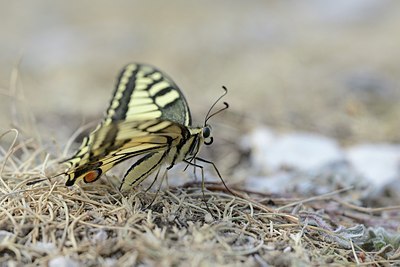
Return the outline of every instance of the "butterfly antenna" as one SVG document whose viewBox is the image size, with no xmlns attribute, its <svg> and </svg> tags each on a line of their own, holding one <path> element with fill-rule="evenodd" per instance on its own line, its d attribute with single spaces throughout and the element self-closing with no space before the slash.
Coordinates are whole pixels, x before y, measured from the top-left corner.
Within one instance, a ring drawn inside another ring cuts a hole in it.
<svg viewBox="0 0 400 267">
<path fill-rule="evenodd" d="M 223 111 L 229 108 L 229 104 L 226 102 L 224 102 L 222 103 L 226 106 L 224 107 L 219 110 L 218 110 L 210 115 L 205 122 L 205 125 L 209 119 Z"/>
<path fill-rule="evenodd" d="M 32 181 L 26 183 L 26 185 L 34 185 L 34 184 L 42 182 L 46 180 L 49 180 L 62 175 L 67 174 L 66 172 L 62 172 L 62 173 L 57 174 L 50 177 L 48 177 Z"/>
<path fill-rule="evenodd" d="M 208 120 L 215 115 L 228 108 L 229 107 L 228 103 L 224 102 L 225 107 L 215 112 L 210 115 L 211 112 L 217 103 L 226 95 L 228 91 L 226 87 L 224 86 L 222 86 L 224 92 L 212 105 L 206 115 L 204 125 L 206 125 Z"/>
</svg>

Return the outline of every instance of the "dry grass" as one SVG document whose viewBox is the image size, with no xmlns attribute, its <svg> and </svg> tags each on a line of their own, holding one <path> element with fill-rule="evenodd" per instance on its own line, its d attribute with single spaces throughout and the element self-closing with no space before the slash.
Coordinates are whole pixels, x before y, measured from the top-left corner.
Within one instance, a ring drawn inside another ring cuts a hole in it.
<svg viewBox="0 0 400 267">
<path fill-rule="evenodd" d="M 343 264 L 355 263 L 385 266 L 400 260 L 399 237 L 388 236 L 386 231 L 373 228 L 368 229 L 359 223 L 378 218 L 390 208 L 365 210 L 344 201 L 344 196 L 352 190 L 346 189 L 304 200 L 278 198 L 259 193 L 235 189 L 236 196 L 226 193 L 222 185 L 209 183 L 204 198 L 200 186 L 195 183 L 162 191 L 155 197 L 155 193 L 135 191 L 123 196 L 113 184 L 117 178 L 113 177 L 88 185 L 65 187 L 62 177 L 31 185 L 26 184 L 44 175 L 44 170 L 55 168 L 57 161 L 49 158 L 45 151 L 31 140 L 21 141 L 16 130 L 11 130 L 0 137 L 15 135 L 9 149 L 2 149 L 0 181 L 0 251 L 2 265 L 12 264 L 19 265 L 23 264 L 56 266 L 61 264 L 78 265 L 129 266 L 137 264 L 148 266 L 217 266 L 247 265 L 262 266 L 273 265 L 277 266 Z M 378 246 L 374 245 L 379 233 L 387 239 Z M 399 207 L 392 207 L 392 216 L 398 216 Z M 211 213 L 206 207 L 204 201 L 208 203 Z"/>
</svg>

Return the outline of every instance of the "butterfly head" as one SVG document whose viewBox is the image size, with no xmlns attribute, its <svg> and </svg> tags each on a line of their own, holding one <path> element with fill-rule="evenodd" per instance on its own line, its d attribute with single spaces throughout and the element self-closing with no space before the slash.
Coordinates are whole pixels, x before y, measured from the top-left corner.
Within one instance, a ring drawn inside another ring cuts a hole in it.
<svg viewBox="0 0 400 267">
<path fill-rule="evenodd" d="M 211 145 L 213 142 L 212 132 L 212 128 L 211 125 L 207 124 L 202 128 L 202 135 L 204 142 L 205 145 Z"/>
<path fill-rule="evenodd" d="M 227 102 L 223 102 L 223 104 L 226 106 L 222 108 L 212 113 L 211 113 L 216 104 L 227 94 L 227 90 L 225 86 L 223 86 L 224 92 L 214 103 L 210 108 L 205 118 L 204 125 L 202 129 L 202 136 L 205 145 L 210 145 L 213 143 L 212 130 L 212 126 L 207 123 L 210 118 L 214 116 L 228 108 L 229 106 Z"/>
</svg>

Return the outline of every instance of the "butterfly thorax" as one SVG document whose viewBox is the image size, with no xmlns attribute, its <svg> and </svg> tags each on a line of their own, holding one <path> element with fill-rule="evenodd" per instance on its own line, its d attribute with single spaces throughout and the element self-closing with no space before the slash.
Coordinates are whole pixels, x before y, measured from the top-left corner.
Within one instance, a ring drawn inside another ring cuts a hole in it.
<svg viewBox="0 0 400 267">
<path fill-rule="evenodd" d="M 199 153 L 201 145 L 204 139 L 202 134 L 203 132 L 203 127 L 198 127 L 194 128 L 189 128 L 189 132 L 190 134 L 188 138 L 182 138 L 180 144 L 175 147 L 172 147 L 168 153 L 168 157 L 166 163 L 170 165 L 169 168 L 178 163 L 184 160 L 188 160 L 195 156 Z"/>
</svg>

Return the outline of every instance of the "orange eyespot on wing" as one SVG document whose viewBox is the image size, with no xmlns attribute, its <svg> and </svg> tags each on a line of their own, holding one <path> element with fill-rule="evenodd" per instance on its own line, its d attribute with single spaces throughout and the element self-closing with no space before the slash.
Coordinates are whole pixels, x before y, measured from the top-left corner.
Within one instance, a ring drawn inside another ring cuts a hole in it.
<svg viewBox="0 0 400 267">
<path fill-rule="evenodd" d="M 97 180 L 100 176 L 102 172 L 101 169 L 96 169 L 91 171 L 90 171 L 87 173 L 85 175 L 83 179 L 85 183 L 91 183 Z"/>
</svg>

